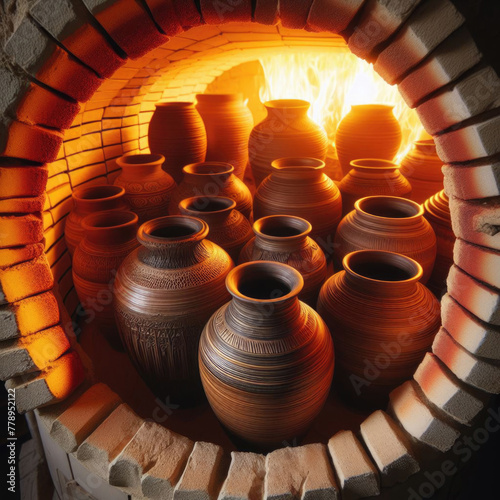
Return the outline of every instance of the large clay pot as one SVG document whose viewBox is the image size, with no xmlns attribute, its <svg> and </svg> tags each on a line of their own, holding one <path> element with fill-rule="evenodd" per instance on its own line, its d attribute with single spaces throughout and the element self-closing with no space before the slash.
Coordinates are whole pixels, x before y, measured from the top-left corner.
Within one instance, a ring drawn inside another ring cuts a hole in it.
<svg viewBox="0 0 500 500">
<path fill-rule="evenodd" d="M 255 126 L 250 135 L 249 142 L 249 159 L 253 175 L 257 186 L 272 172 L 271 165 L 274 160 L 285 157 L 310 157 L 325 160 L 328 147 L 328 142 L 326 134 L 322 127 L 311 120 L 307 114 L 310 104 L 306 101 L 295 99 L 270 100 L 264 104 L 268 114 L 264 120 Z"/>
<path fill-rule="evenodd" d="M 76 247 L 84 236 L 84 230 L 81 224 L 83 219 L 92 213 L 113 210 L 126 210 L 129 208 L 124 198 L 125 190 L 121 186 L 104 185 L 77 188 L 72 194 L 73 204 L 73 208 L 66 219 L 65 226 L 65 238 L 66 244 L 71 255 L 73 255 Z"/>
<path fill-rule="evenodd" d="M 335 343 L 337 363 L 334 384 L 342 395 L 355 406 L 367 408 L 379 407 L 387 402 L 388 395 L 391 390 L 412 376 L 417 366 L 431 345 L 440 325 L 440 310 L 439 303 L 432 293 L 418 281 L 422 275 L 422 268 L 415 260 L 399 254 L 377 250 L 361 250 L 347 255 L 343 261 L 344 270 L 331 277 L 323 286 L 319 296 L 317 310 L 330 328 Z"/>
<path fill-rule="evenodd" d="M 234 175 L 243 180 L 246 166 L 248 162 L 248 144 L 249 136 L 253 127 L 253 115 L 243 101 L 243 94 L 198 94 L 196 107 L 203 120 L 207 135 L 207 146 L 206 161 L 219 161 L 229 163 L 234 166 Z"/>
<path fill-rule="evenodd" d="M 342 202 L 339 190 L 330 178 L 324 174 L 324 161 L 312 158 L 282 158 L 272 161 L 272 173 L 264 180 L 255 193 L 254 202 L 254 221 L 269 215 L 289 215 L 301 217 L 310 222 L 312 226 L 311 236 L 322 248 L 330 249 L 338 223 L 340 222 L 342 209 Z"/>
<path fill-rule="evenodd" d="M 192 102 L 161 102 L 156 104 L 156 108 L 149 125 L 148 133 L 149 147 L 152 154 L 161 154 L 166 158 L 162 168 L 178 183 L 182 180 L 182 168 L 187 164 L 205 161 L 207 146 L 207 138 L 203 121 Z"/>
<path fill-rule="evenodd" d="M 237 262 L 241 250 L 247 242 L 251 239 L 253 234 L 251 225 L 248 220 L 236 208 L 236 203 L 233 199 L 225 197 L 204 197 L 201 196 L 184 199 L 179 205 L 180 214 L 196 217 L 205 221 L 209 227 L 209 233 L 207 238 L 221 247 L 230 255 L 234 262 Z"/>
<path fill-rule="evenodd" d="M 354 209 L 354 203 L 359 199 L 367 196 L 380 195 L 393 196 L 409 198 L 411 194 L 411 185 L 400 172 L 398 164 L 386 160 L 371 158 L 353 160 L 351 163 L 351 169 L 339 184 L 339 188 L 342 195 L 342 211 L 344 216 Z"/>
<path fill-rule="evenodd" d="M 370 196 L 356 201 L 354 210 L 349 213 L 340 223 L 336 232 L 334 250 L 337 265 L 340 266 L 343 259 L 348 253 L 364 249 L 385 250 L 403 254 L 419 262 L 423 269 L 422 277 L 420 281 L 425 284 L 432 273 L 436 256 L 436 237 L 431 226 L 423 216 L 424 212 L 423 208 L 415 202 L 404 198 L 384 196 Z"/>
<path fill-rule="evenodd" d="M 215 244 L 207 240 L 208 226 L 202 220 L 185 216 L 170 216 L 151 220 L 143 224 L 139 229 L 137 237 L 141 245 L 126 258 L 117 273 L 114 287 L 115 297 L 114 305 L 116 319 L 124 346 L 134 364 L 153 392 L 164 401 L 168 397 L 173 403 L 185 405 L 194 403 L 202 394 L 197 359 L 199 339 L 204 326 L 210 317 L 229 297 L 225 285 L 225 279 L 233 264 L 228 254 Z"/>
<path fill-rule="evenodd" d="M 321 409 L 328 395 L 334 367 L 334 354 L 331 336 L 324 322 L 315 311 L 297 298 L 303 283 L 300 273 L 289 266 L 275 262 L 262 261 L 243 264 L 235 268 L 228 276 L 226 283 L 232 299 L 215 313 L 205 327 L 200 343 L 199 356 L 200 372 L 205 392 L 212 408 L 221 422 L 230 432 L 246 442 L 264 448 L 269 448 L 302 436 Z"/>
<path fill-rule="evenodd" d="M 82 306 L 99 326 L 99 330 L 115 349 L 122 350 L 122 346 L 116 325 L 112 305 L 112 293 L 114 277 L 119 267 L 127 255 L 139 245 L 136 236 L 138 225 L 138 218 L 135 213 L 127 211 L 109 211 L 92 214 L 85 217 L 82 222 L 84 237 L 75 250 L 72 269 L 74 285 Z"/>
<path fill-rule="evenodd" d="M 249 218 L 252 211 L 252 196 L 247 186 L 239 179 L 234 174 L 234 167 L 228 163 L 218 162 L 204 162 L 187 165 L 183 168 L 184 176 L 182 181 L 172 195 L 169 207 L 169 214 L 171 215 L 179 213 L 178 205 L 183 199 L 198 196 L 222 196 L 231 198 L 236 201 L 236 209 L 242 213 L 245 217 Z"/>
<path fill-rule="evenodd" d="M 262 218 L 256 221 L 253 226 L 255 237 L 245 245 L 240 254 L 239 263 L 263 260 L 281 262 L 287 264 L 300 272 L 304 281 L 304 285 L 297 298 L 315 308 L 320 288 L 327 276 L 327 263 L 324 253 L 314 240 L 309 237 L 313 226 L 307 221 L 299 217 L 280 215 L 275 215 Z"/>
<path fill-rule="evenodd" d="M 336 132 L 335 143 L 338 156 L 344 174 L 348 172 L 352 161 L 361 158 L 377 158 L 389 160 L 393 160 L 397 153 L 401 144 L 402 136 L 401 128 L 393 113 L 393 105 L 367 104 L 365 105 L 353 105 L 350 112 L 341 120 Z"/>
<path fill-rule="evenodd" d="M 161 154 L 133 154 L 123 156 L 115 161 L 122 169 L 122 173 L 115 179 L 114 184 L 123 187 L 126 193 L 125 198 L 133 212 L 138 214 L 140 224 L 151 219 L 167 215 L 170 198 L 176 186 L 171 176 L 162 170 L 162 165 L 165 159 Z"/>
</svg>

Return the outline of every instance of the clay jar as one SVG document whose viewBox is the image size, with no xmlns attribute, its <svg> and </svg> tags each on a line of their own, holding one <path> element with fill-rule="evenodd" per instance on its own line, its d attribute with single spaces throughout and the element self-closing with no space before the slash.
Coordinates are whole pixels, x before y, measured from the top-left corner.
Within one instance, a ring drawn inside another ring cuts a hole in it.
<svg viewBox="0 0 500 500">
<path fill-rule="evenodd" d="M 128 256 L 118 270 L 114 288 L 115 298 L 114 305 L 116 319 L 125 349 L 141 375 L 154 393 L 164 401 L 168 396 L 174 404 L 192 405 L 202 395 L 197 358 L 199 339 L 204 326 L 210 317 L 229 297 L 225 285 L 225 279 L 233 264 L 228 254 L 215 244 L 207 240 L 208 226 L 203 220 L 185 216 L 170 216 L 151 220 L 140 226 L 137 237 L 141 246 Z"/>
<path fill-rule="evenodd" d="M 192 102 L 161 102 L 156 104 L 156 108 L 149 125 L 148 132 L 149 147 L 152 154 L 161 154 L 166 158 L 162 168 L 178 183 L 182 180 L 182 168 L 187 164 L 204 161 L 207 148 L 207 138 L 203 121 Z"/>
<path fill-rule="evenodd" d="M 218 162 L 204 162 L 187 165 L 183 168 L 184 175 L 183 179 L 173 194 L 169 206 L 169 215 L 179 214 L 179 204 L 183 199 L 198 196 L 222 196 L 231 198 L 236 201 L 236 209 L 242 213 L 248 219 L 252 211 L 252 196 L 247 186 L 239 179 L 234 174 L 234 167 L 228 163 Z"/>
<path fill-rule="evenodd" d="M 234 166 L 234 173 L 238 178 L 243 179 L 248 159 L 248 144 L 249 136 L 253 127 L 253 115 L 244 103 L 242 94 L 198 94 L 196 108 L 203 120 L 207 135 L 207 147 L 206 160 L 227 162 Z"/>
<path fill-rule="evenodd" d="M 329 247 L 328 242 L 332 242 L 336 228 L 341 219 L 342 203 L 339 190 L 330 178 L 324 174 L 324 161 L 312 158 L 281 158 L 272 162 L 272 173 L 264 180 L 255 193 L 254 202 L 254 220 L 270 215 L 290 215 L 305 218 L 312 226 L 311 237 L 321 246 Z"/>
<path fill-rule="evenodd" d="M 168 214 L 168 207 L 171 195 L 175 188 L 175 183 L 171 176 L 162 170 L 162 165 L 165 159 L 161 154 L 134 154 L 123 156 L 117 159 L 117 163 L 122 169 L 122 173 L 114 180 L 115 185 L 122 186 L 125 190 L 125 198 L 129 205 L 131 210 L 138 215 L 140 223 Z"/>
<path fill-rule="evenodd" d="M 350 112 L 341 120 L 336 133 L 335 142 L 337 153 L 344 174 L 348 172 L 352 161 L 361 158 L 377 158 L 389 160 L 393 160 L 399 149 L 402 138 L 401 128 L 393 113 L 393 106 L 381 104 L 368 104 L 364 105 L 353 105 Z"/>
<path fill-rule="evenodd" d="M 65 224 L 65 240 L 70 254 L 73 255 L 76 247 L 83 238 L 84 234 L 84 230 L 81 225 L 83 218 L 92 213 L 113 210 L 127 210 L 128 206 L 124 199 L 125 191 L 121 186 L 102 185 L 78 188 L 72 193 L 73 204 L 73 208 L 67 217 Z"/>
<path fill-rule="evenodd" d="M 239 263 L 264 260 L 285 263 L 300 272 L 304 281 L 304 285 L 297 298 L 315 308 L 320 288 L 327 276 L 327 265 L 325 255 L 319 246 L 308 236 L 312 229 L 311 224 L 303 218 L 283 215 L 275 215 L 262 218 L 256 221 L 253 226 L 255 237 L 245 245 L 240 254 Z"/>
<path fill-rule="evenodd" d="M 340 223 L 336 232 L 334 250 L 336 263 L 340 266 L 343 259 L 347 254 L 357 250 L 370 249 L 391 251 L 405 255 L 419 262 L 423 269 L 423 273 L 420 281 L 425 284 L 431 275 L 436 255 L 436 237 L 431 226 L 423 216 L 424 212 L 423 208 L 413 201 L 402 198 L 385 196 L 373 196 L 360 199 L 355 204 L 355 209 L 348 214 Z"/>
<path fill-rule="evenodd" d="M 89 317 L 93 317 L 99 326 L 99 332 L 103 334 L 113 348 L 121 350 L 122 346 L 115 322 L 112 304 L 112 291 L 115 273 L 127 255 L 139 245 L 136 238 L 136 234 L 138 227 L 138 216 L 130 211 L 108 211 L 89 215 L 83 219 L 82 224 L 84 232 L 84 237 L 78 245 L 74 254 L 72 268 L 74 285 L 82 306 L 89 311 Z"/>
<path fill-rule="evenodd" d="M 268 114 L 266 118 L 254 127 L 249 137 L 249 159 L 253 175 L 257 187 L 271 172 L 271 163 L 278 158 L 289 157 L 310 157 L 325 160 L 328 146 L 327 136 L 323 128 L 311 120 L 307 114 L 310 104 L 306 101 L 295 99 L 270 100 L 264 104 Z"/>
<path fill-rule="evenodd" d="M 229 274 L 226 283 L 233 300 L 223 306 L 211 317 L 204 330 L 200 341 L 199 360 L 201 378 L 210 405 L 221 422 L 234 436 L 265 450 L 304 434 L 322 407 L 328 395 L 334 367 L 334 354 L 331 336 L 324 322 L 316 312 L 297 298 L 301 290 L 303 281 L 299 272 L 287 265 L 275 262 L 261 261 L 239 265 Z"/>
<path fill-rule="evenodd" d="M 358 407 L 375 408 L 386 403 L 389 392 L 410 377 L 431 345 L 440 325 L 440 310 L 439 303 L 432 293 L 418 281 L 422 275 L 422 268 L 417 262 L 403 255 L 377 250 L 361 250 L 347 255 L 343 261 L 344 270 L 329 278 L 322 287 L 319 297 L 317 310 L 330 328 L 335 345 L 337 362 L 334 385 L 348 401 Z"/>
</svg>

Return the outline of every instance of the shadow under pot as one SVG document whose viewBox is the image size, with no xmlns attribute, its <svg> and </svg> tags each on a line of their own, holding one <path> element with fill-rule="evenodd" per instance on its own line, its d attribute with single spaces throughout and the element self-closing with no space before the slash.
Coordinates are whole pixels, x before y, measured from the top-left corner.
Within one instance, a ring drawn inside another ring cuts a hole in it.
<svg viewBox="0 0 500 500">
<path fill-rule="evenodd" d="M 299 272 L 287 265 L 275 262 L 261 261 L 239 265 L 229 274 L 226 281 L 232 299 L 215 313 L 205 327 L 200 341 L 199 358 L 200 372 L 206 395 L 215 414 L 230 433 L 252 449 L 267 450 L 302 436 L 320 411 L 328 395 L 334 368 L 334 352 L 331 336 L 324 322 L 315 311 L 297 298 L 302 288 L 303 280 Z"/>
<path fill-rule="evenodd" d="M 199 339 L 204 326 L 212 314 L 229 299 L 229 295 L 225 287 L 225 278 L 234 265 L 228 254 L 217 245 L 207 240 L 208 226 L 203 220 L 187 216 L 168 216 L 149 221 L 140 226 L 137 236 L 140 246 L 125 259 L 117 273 L 114 289 L 115 298 L 114 303 L 115 315 L 124 347 L 139 372 L 154 393 L 162 399 L 169 397 L 172 402 L 185 406 L 195 404 L 202 396 L 197 360 Z"/>
</svg>

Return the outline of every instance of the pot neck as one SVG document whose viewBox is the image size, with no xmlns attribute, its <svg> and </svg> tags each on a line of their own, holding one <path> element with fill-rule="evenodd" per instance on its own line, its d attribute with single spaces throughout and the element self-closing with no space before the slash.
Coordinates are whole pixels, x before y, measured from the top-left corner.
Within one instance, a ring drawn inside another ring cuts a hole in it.
<svg viewBox="0 0 500 500">
<path fill-rule="evenodd" d="M 163 172 L 162 165 L 165 160 L 164 156 L 159 154 L 139 154 L 135 155 L 126 155 L 117 159 L 117 163 L 122 169 L 122 176 L 136 179 L 138 176 L 142 179 Z"/>
<path fill-rule="evenodd" d="M 325 165 L 323 161 L 313 158 L 293 158 L 282 158 L 274 160 L 271 164 L 273 176 L 285 180 L 301 181 L 314 180 L 319 180 L 323 178 Z"/>
<path fill-rule="evenodd" d="M 204 186 L 209 183 L 214 183 L 213 192 L 217 194 L 217 187 L 221 187 L 227 184 L 231 177 L 234 171 L 234 168 L 231 164 L 222 162 L 203 162 L 186 165 L 183 169 L 184 177 L 184 182 L 200 186 Z M 205 192 L 201 194 L 208 195 Z"/>
<path fill-rule="evenodd" d="M 361 104 L 357 105 L 351 105 L 351 113 L 359 113 L 365 115 L 393 114 L 394 105 L 386 104 Z"/>
<path fill-rule="evenodd" d="M 104 185 L 85 188 L 77 189 L 73 194 L 73 198 L 76 211 L 81 214 L 89 214 L 97 212 L 106 211 L 125 206 L 123 199 L 125 192 L 123 187 L 108 185 Z"/>
<path fill-rule="evenodd" d="M 138 215 L 129 211 L 117 211 L 100 212 L 86 216 L 82 221 L 82 226 L 84 230 L 86 240 L 95 245 L 100 246 L 119 245 L 135 240 L 138 227 Z"/>
<path fill-rule="evenodd" d="M 196 94 L 197 106 L 213 106 L 236 105 L 243 105 L 243 94 L 239 93 L 230 93 L 226 94 L 221 93 L 221 94 Z"/>
<path fill-rule="evenodd" d="M 233 199 L 225 197 L 211 197 L 197 196 L 182 200 L 179 204 L 179 210 L 181 214 L 199 218 L 205 221 L 210 227 L 222 224 L 226 221 L 236 207 L 236 203 Z"/>
<path fill-rule="evenodd" d="M 258 220 L 254 223 L 253 228 L 255 235 L 255 245 L 262 250 L 273 252 L 290 252 L 299 251 L 307 247 L 307 238 L 313 228 L 310 223 L 304 219 L 292 216 L 276 215 L 262 218 Z"/>
<path fill-rule="evenodd" d="M 174 115 L 182 115 L 187 112 L 191 112 L 195 111 L 194 103 L 185 101 L 179 101 L 177 102 L 161 102 L 156 104 L 155 107 L 156 113 L 169 114 Z"/>
<path fill-rule="evenodd" d="M 389 196 L 369 196 L 356 201 L 354 206 L 356 219 L 364 225 L 372 227 L 391 227 L 397 230 L 403 227 L 410 227 L 418 225 L 422 222 L 424 211 L 422 206 L 410 200 L 402 198 Z"/>
<path fill-rule="evenodd" d="M 350 164 L 354 175 L 365 178 L 378 177 L 383 176 L 392 177 L 399 174 L 399 165 L 391 161 L 379 159 L 373 159 L 370 158 L 366 159 L 359 159 L 351 161 Z"/>
<path fill-rule="evenodd" d="M 431 139 L 429 140 L 419 140 L 414 143 L 414 147 L 415 151 L 421 154 L 421 155 L 436 158 L 438 159 L 435 142 Z"/>
<path fill-rule="evenodd" d="M 264 105 L 268 114 L 268 118 L 275 119 L 284 124 L 292 122 L 298 119 L 307 118 L 307 114 L 310 107 L 310 103 L 306 101 L 297 99 L 284 99 L 280 100 L 275 100 L 267 101 Z"/>
</svg>

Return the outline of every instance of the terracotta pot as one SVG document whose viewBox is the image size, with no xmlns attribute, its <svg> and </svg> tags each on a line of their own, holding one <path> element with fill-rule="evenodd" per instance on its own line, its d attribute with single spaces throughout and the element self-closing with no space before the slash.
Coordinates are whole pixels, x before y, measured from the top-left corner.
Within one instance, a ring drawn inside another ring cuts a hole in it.
<svg viewBox="0 0 500 500">
<path fill-rule="evenodd" d="M 70 253 L 72 256 L 79 242 L 83 239 L 84 231 L 81 225 L 83 218 L 93 213 L 112 210 L 126 210 L 129 208 L 124 198 L 125 191 L 121 186 L 102 185 L 78 188 L 72 193 L 73 204 L 73 208 L 66 219 L 65 226 L 65 240 Z"/>
<path fill-rule="evenodd" d="M 234 174 L 234 167 L 228 163 L 218 162 L 203 162 L 184 166 L 184 176 L 182 181 L 172 195 L 169 207 L 169 214 L 174 215 L 179 213 L 178 205 L 183 199 L 198 196 L 222 196 L 231 198 L 236 201 L 236 209 L 242 213 L 245 217 L 249 218 L 252 211 L 252 196 L 247 186 L 239 179 Z"/>
<path fill-rule="evenodd" d="M 292 267 L 301 273 L 304 281 L 304 285 L 297 298 L 315 308 L 320 288 L 327 276 L 327 265 L 325 255 L 319 246 L 308 236 L 311 232 L 312 228 L 311 224 L 303 218 L 283 215 L 275 215 L 262 218 L 255 222 L 253 226 L 255 237 L 245 245 L 240 254 L 239 263 L 264 260 L 282 262 Z"/>
<path fill-rule="evenodd" d="M 397 153 L 401 144 L 402 136 L 401 128 L 393 113 L 393 105 L 367 104 L 365 105 L 353 105 L 350 112 L 341 120 L 336 133 L 335 142 L 338 157 L 344 174 L 349 171 L 351 162 L 360 158 L 377 158 L 389 160 L 393 160 Z"/>
<path fill-rule="evenodd" d="M 201 196 L 184 199 L 179 205 L 180 214 L 196 217 L 205 221 L 209 227 L 209 233 L 207 238 L 221 247 L 230 255 L 234 262 L 237 262 L 241 250 L 244 246 L 252 237 L 252 228 L 249 222 L 239 211 L 235 209 L 236 203 L 233 199 L 225 197 L 204 197 Z"/>
<path fill-rule="evenodd" d="M 331 277 L 323 286 L 319 296 L 317 310 L 330 328 L 335 343 L 337 362 L 334 384 L 345 398 L 357 407 L 374 408 L 386 404 L 388 395 L 391 390 L 412 376 L 417 366 L 431 345 L 440 325 L 440 311 L 439 302 L 427 288 L 418 282 L 422 275 L 422 268 L 416 261 L 399 254 L 376 250 L 361 250 L 347 255 L 343 261 L 344 270 Z"/>
<path fill-rule="evenodd" d="M 264 180 L 255 193 L 254 202 L 254 220 L 270 215 L 290 215 L 304 218 L 312 224 L 311 236 L 322 248 L 330 248 L 337 226 L 341 219 L 342 203 L 339 190 L 330 178 L 324 174 L 324 161 L 312 158 L 282 158 L 272 162 L 272 173 Z"/>
<path fill-rule="evenodd" d="M 162 168 L 178 183 L 182 180 L 182 168 L 187 164 L 205 161 L 207 146 L 207 140 L 205 128 L 202 120 L 193 103 L 189 102 L 161 102 L 156 104 L 156 108 L 149 125 L 148 133 L 149 147 L 152 154 L 162 154 L 166 159 Z"/>
<path fill-rule="evenodd" d="M 342 195 L 342 211 L 344 216 L 354 209 L 354 204 L 357 200 L 367 196 L 383 195 L 409 198 L 411 194 L 411 185 L 400 172 L 397 164 L 390 161 L 379 159 L 366 158 L 352 161 L 351 166 L 352 168 L 339 184 L 339 188 Z"/>
<path fill-rule="evenodd" d="M 125 198 L 133 212 L 139 216 L 139 222 L 142 223 L 154 218 L 167 215 L 170 198 L 176 186 L 171 176 L 162 170 L 162 165 L 165 159 L 163 155 L 147 154 L 124 155 L 116 160 L 118 165 L 122 168 L 122 173 L 115 179 L 114 184 L 123 187 L 126 193 Z"/>
<path fill-rule="evenodd" d="M 414 146 L 402 161 L 400 171 L 408 180 L 412 187 L 412 191 L 411 198 L 418 203 L 422 203 L 428 198 L 443 189 L 443 175 L 441 170 L 443 163 L 437 155 L 434 141 L 432 140 L 420 140 L 415 142 Z"/>
<path fill-rule="evenodd" d="M 436 255 L 436 237 L 432 228 L 423 216 L 424 212 L 423 208 L 413 201 L 403 198 L 384 196 L 373 196 L 360 199 L 355 204 L 355 209 L 346 216 L 340 223 L 336 232 L 334 250 L 336 259 L 336 263 L 339 267 L 343 259 L 347 254 L 358 250 L 370 249 L 391 251 L 405 255 L 419 262 L 423 269 L 422 277 L 420 281 L 425 284 L 429 278 L 432 272 Z"/>
<path fill-rule="evenodd" d="M 196 108 L 203 120 L 207 135 L 207 146 L 206 161 L 218 161 L 230 163 L 235 168 L 234 173 L 238 178 L 243 179 L 248 159 L 248 141 L 253 125 L 253 115 L 244 103 L 242 94 L 198 94 Z"/>
<path fill-rule="evenodd" d="M 255 126 L 250 135 L 249 142 L 249 159 L 253 175 L 257 186 L 272 172 L 271 165 L 274 160 L 285 157 L 310 157 L 325 160 L 328 147 L 328 142 L 326 134 L 322 127 L 311 120 L 307 114 L 310 104 L 306 101 L 295 99 L 270 100 L 264 104 L 268 114 L 264 120 Z"/>
<path fill-rule="evenodd" d="M 226 281 L 232 300 L 220 308 L 211 318 L 204 329 L 200 343 L 199 356 L 200 372 L 205 392 L 212 408 L 223 425 L 232 433 L 246 442 L 265 448 L 282 445 L 283 441 L 291 441 L 305 432 L 321 409 L 328 395 L 334 367 L 334 352 L 330 334 L 324 322 L 316 312 L 297 298 L 303 283 L 300 273 L 285 264 L 262 261 L 243 264 L 232 271 Z"/>
<path fill-rule="evenodd" d="M 72 269 L 74 285 L 82 306 L 100 327 L 99 331 L 104 335 L 112 347 L 119 350 L 123 349 L 114 318 L 112 303 L 112 293 L 114 277 L 119 267 L 127 255 L 139 245 L 136 236 L 138 225 L 138 218 L 135 213 L 127 211 L 109 211 L 92 214 L 85 217 L 82 222 L 84 237 L 75 250 Z"/>
<path fill-rule="evenodd" d="M 115 315 L 124 346 L 135 366 L 153 392 L 164 401 L 168 396 L 174 403 L 184 405 L 193 404 L 202 395 L 197 359 L 199 338 L 205 324 L 213 313 L 228 300 L 228 293 L 225 287 L 225 279 L 233 264 L 228 254 L 215 244 L 207 240 L 208 226 L 202 220 L 185 216 L 170 216 L 151 220 L 140 226 L 137 236 L 141 246 L 130 254 L 119 268 L 115 282 Z"/>
</svg>

